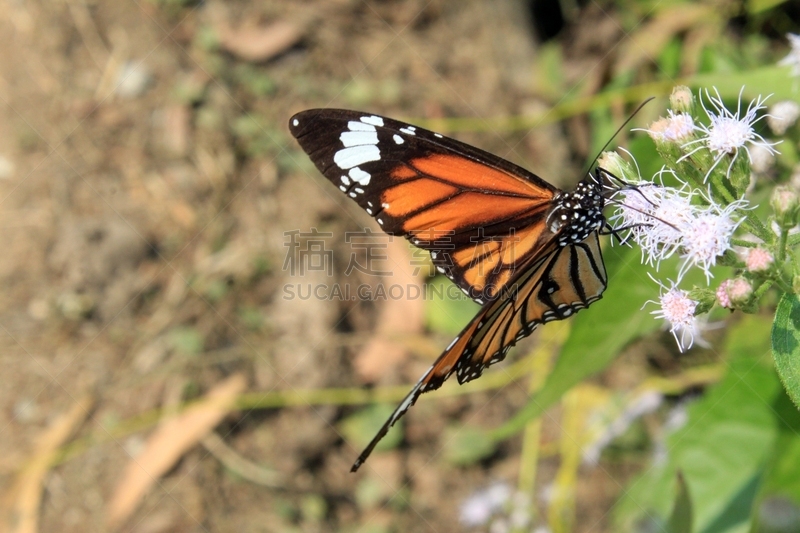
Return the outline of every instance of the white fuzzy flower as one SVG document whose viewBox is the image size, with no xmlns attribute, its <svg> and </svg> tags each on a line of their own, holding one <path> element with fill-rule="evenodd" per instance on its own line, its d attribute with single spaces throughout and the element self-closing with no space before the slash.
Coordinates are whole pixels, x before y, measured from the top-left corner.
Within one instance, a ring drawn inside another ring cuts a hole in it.
<svg viewBox="0 0 800 533">
<path fill-rule="evenodd" d="M 637 419 L 658 409 L 662 404 L 664 399 L 662 394 L 658 391 L 648 390 L 634 397 L 625 407 L 615 420 L 606 426 L 596 440 L 585 447 L 583 453 L 583 462 L 593 466 L 598 464 L 602 451 L 615 439 L 624 434 Z"/>
<path fill-rule="evenodd" d="M 681 352 L 691 348 L 695 341 L 702 343 L 700 335 L 702 326 L 694 314 L 698 302 L 691 299 L 686 291 L 677 288 L 676 283 L 669 281 L 672 286 L 668 287 L 654 279 L 661 287 L 661 294 L 658 302 L 652 301 L 647 302 L 659 305 L 659 309 L 651 312 L 656 318 L 664 319 L 668 322 L 670 331 L 673 335 Z"/>
<path fill-rule="evenodd" d="M 770 107 L 767 118 L 767 122 L 772 132 L 776 135 L 783 135 L 800 117 L 800 104 L 790 100 L 778 102 Z"/>
<path fill-rule="evenodd" d="M 512 489 L 507 483 L 495 483 L 487 488 L 477 491 L 463 501 L 459 509 L 459 517 L 460 521 L 464 526 L 471 527 L 479 526 L 487 524 L 493 515 L 503 510 L 511 498 L 512 494 Z"/>
<path fill-rule="evenodd" d="M 751 163 L 751 171 L 755 174 L 764 175 L 774 166 L 775 160 L 774 151 L 760 144 L 754 146 L 750 149 Z"/>
<path fill-rule="evenodd" d="M 758 112 L 765 108 L 764 103 L 766 99 L 758 96 L 756 100 L 750 102 L 745 113 L 741 117 L 741 99 L 743 88 L 739 95 L 736 114 L 725 108 L 719 93 L 715 88 L 716 97 L 712 96 L 706 89 L 706 98 L 710 105 L 711 110 L 706 106 L 700 91 L 700 102 L 710 122 L 709 126 L 703 125 L 698 125 L 694 128 L 703 135 L 699 138 L 688 142 L 683 145 L 683 149 L 691 149 L 688 153 L 681 157 L 680 161 L 684 160 L 705 147 L 714 154 L 714 161 L 704 179 L 708 177 L 720 161 L 727 155 L 732 156 L 726 173 L 729 173 L 742 148 L 752 163 L 752 156 L 748 147 L 760 145 L 766 148 L 772 153 L 779 153 L 773 148 L 777 143 L 769 142 L 754 130 L 753 126 L 766 115 L 757 116 Z"/>
<path fill-rule="evenodd" d="M 618 230 L 625 229 L 629 231 L 630 238 L 639 245 L 642 250 L 643 262 L 658 267 L 661 261 L 673 255 L 682 246 L 683 236 L 681 229 L 697 216 L 700 208 L 692 204 L 693 191 L 685 183 L 680 189 L 655 185 L 650 183 L 642 182 L 633 184 L 633 188 L 621 191 L 615 198 L 619 208 L 608 220 Z M 672 172 L 665 170 L 661 172 Z"/>
<path fill-rule="evenodd" d="M 747 204 L 746 200 L 738 200 L 723 208 L 715 204 L 710 205 L 680 227 L 682 237 L 681 242 L 682 256 L 685 260 L 679 272 L 679 279 L 683 277 L 688 268 L 694 266 L 698 267 L 704 271 L 707 280 L 713 277 L 710 271 L 711 267 L 715 266 L 717 258 L 731 248 L 731 239 L 735 230 L 742 221 L 733 217 L 734 211 L 746 208 Z"/>
<path fill-rule="evenodd" d="M 791 49 L 788 55 L 781 60 L 778 64 L 784 66 L 792 66 L 792 75 L 796 77 L 800 76 L 800 35 L 796 35 L 788 32 L 787 36 Z"/>
</svg>

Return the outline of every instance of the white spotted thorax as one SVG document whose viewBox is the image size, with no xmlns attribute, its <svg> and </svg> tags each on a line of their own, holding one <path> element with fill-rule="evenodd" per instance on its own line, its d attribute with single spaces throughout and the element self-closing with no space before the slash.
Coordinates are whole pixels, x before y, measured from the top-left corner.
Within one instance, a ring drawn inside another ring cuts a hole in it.
<svg viewBox="0 0 800 533">
<path fill-rule="evenodd" d="M 605 222 L 603 211 L 605 200 L 600 185 L 589 179 L 585 179 L 578 184 L 573 192 L 558 192 L 553 199 L 553 205 L 547 217 L 547 222 L 549 230 L 558 236 L 558 246 L 563 247 L 583 241 L 593 232 L 601 229 Z"/>
</svg>

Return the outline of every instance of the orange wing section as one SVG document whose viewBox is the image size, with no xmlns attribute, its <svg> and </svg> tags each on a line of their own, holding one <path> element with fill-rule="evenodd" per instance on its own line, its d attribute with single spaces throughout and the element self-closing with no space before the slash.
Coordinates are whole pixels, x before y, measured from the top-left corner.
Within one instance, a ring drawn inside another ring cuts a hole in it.
<svg viewBox="0 0 800 533">
<path fill-rule="evenodd" d="M 461 156 L 442 154 L 435 154 L 427 157 L 414 159 L 410 163 L 419 173 L 441 179 L 466 189 L 490 190 L 499 193 L 548 200 L 552 198 L 552 193 L 539 187 L 528 181 Z"/>
<path fill-rule="evenodd" d="M 476 291 L 486 291 L 485 297 L 494 298 L 500 289 L 506 285 L 518 266 L 528 258 L 541 254 L 548 242 L 548 238 L 542 238 L 544 231 L 543 225 L 539 224 L 526 227 L 520 231 L 503 237 L 485 241 L 476 245 L 460 249 L 451 255 L 452 261 L 463 273 L 464 280 Z"/>
<path fill-rule="evenodd" d="M 551 236 L 543 223 L 555 190 L 521 176 L 459 154 L 432 154 L 402 162 L 390 171 L 393 185 L 382 191 L 380 199 L 380 213 L 392 217 L 401 233 L 412 236 L 414 244 L 438 252 L 433 255 L 435 264 L 463 289 L 480 302 L 494 298 L 499 290 L 512 278 L 514 270 L 536 255 Z"/>
<path fill-rule="evenodd" d="M 487 226 L 500 221 L 516 218 L 537 205 L 531 198 L 524 198 L 495 195 L 470 191 L 462 192 L 431 209 L 427 209 L 404 221 L 403 230 L 408 233 L 413 233 L 432 228 L 445 232 L 456 232 L 462 228 L 470 226 Z M 385 211 L 392 215 L 391 205 Z"/>
</svg>

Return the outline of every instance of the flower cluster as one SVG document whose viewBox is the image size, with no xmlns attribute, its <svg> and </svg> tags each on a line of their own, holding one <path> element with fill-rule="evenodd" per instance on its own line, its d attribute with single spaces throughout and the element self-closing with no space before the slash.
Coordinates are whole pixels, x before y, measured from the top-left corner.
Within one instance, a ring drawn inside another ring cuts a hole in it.
<svg viewBox="0 0 800 533">
<path fill-rule="evenodd" d="M 609 218 L 616 229 L 628 231 L 633 241 L 641 247 L 644 262 L 658 267 L 661 262 L 679 251 L 684 261 L 679 274 L 680 279 L 690 267 L 699 267 L 705 274 L 708 281 L 712 277 L 711 268 L 715 266 L 718 258 L 730 249 L 732 237 L 741 220 L 736 217 L 736 212 L 747 207 L 746 200 L 736 200 L 724 208 L 704 198 L 701 206 L 693 198 L 703 195 L 684 182 L 680 188 L 653 185 L 649 183 L 632 183 L 632 188 L 621 190 L 618 195 L 619 209 Z M 674 175 L 673 170 L 663 170 Z"/>
<path fill-rule="evenodd" d="M 462 502 L 459 509 L 459 520 L 464 527 L 472 528 L 488 525 L 491 532 L 530 531 L 534 533 L 545 533 L 549 530 L 542 526 L 534 527 L 535 509 L 530 495 L 523 492 L 514 492 L 508 483 L 498 482 L 475 492 Z"/>
<path fill-rule="evenodd" d="M 800 219 L 800 178 L 776 187 L 772 185 L 782 171 L 776 147 L 782 140 L 765 138 L 767 128 L 759 129 L 761 121 L 775 137 L 790 134 L 800 118 L 800 103 L 786 100 L 766 108 L 767 97 L 758 94 L 748 103 L 743 103 L 744 88 L 733 94 L 734 110 L 727 108 L 719 89 L 702 90 L 695 96 L 687 87 L 676 87 L 670 98 L 670 110 L 646 129 L 664 163 L 652 180 L 643 180 L 634 161 L 613 152 L 604 153 L 599 160 L 599 167 L 626 182 L 610 199 L 616 210 L 608 219 L 613 232 L 625 241 L 630 241 L 641 247 L 642 261 L 659 271 L 664 261 L 674 256 L 681 258 L 673 280 L 656 281 L 660 288 L 659 298 L 648 303 L 657 307 L 651 314 L 666 322 L 681 351 L 703 342 L 702 333 L 708 322 L 704 316 L 715 307 L 754 312 L 760 298 L 771 286 L 783 291 L 800 290 L 800 269 L 793 266 L 788 248 L 794 241 L 788 237 L 797 232 Z M 772 214 L 765 220 L 755 215 L 760 208 L 745 199 L 750 193 L 763 195 L 764 188 L 774 188 L 770 203 Z M 791 52 L 781 63 L 793 66 L 795 76 L 800 76 L 800 36 L 790 35 Z M 693 270 L 703 272 L 706 286 L 681 288 Z M 734 273 L 712 286 L 713 278 L 725 271 L 719 267 L 733 267 Z M 793 173 L 800 176 L 800 166 Z"/>
</svg>

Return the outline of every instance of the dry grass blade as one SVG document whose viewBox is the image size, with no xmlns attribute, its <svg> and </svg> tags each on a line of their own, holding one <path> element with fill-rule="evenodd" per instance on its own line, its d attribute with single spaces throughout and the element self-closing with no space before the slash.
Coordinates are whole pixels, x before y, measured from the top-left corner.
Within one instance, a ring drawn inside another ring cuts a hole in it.
<svg viewBox="0 0 800 533">
<path fill-rule="evenodd" d="M 242 457 L 234 450 L 228 446 L 220 436 L 211 431 L 202 441 L 203 446 L 228 469 L 244 479 L 259 485 L 270 487 L 280 487 L 282 484 L 278 473 L 274 471 L 260 466 Z"/>
<path fill-rule="evenodd" d="M 254 62 L 265 61 L 285 51 L 299 41 L 302 36 L 302 31 L 297 25 L 287 22 L 280 21 L 267 26 L 246 26 L 235 28 L 220 25 L 218 31 L 221 47 L 236 56 L 247 61 Z"/>
<path fill-rule="evenodd" d="M 142 499 L 161 476 L 171 469 L 184 453 L 195 445 L 214 428 L 233 407 L 237 395 L 243 391 L 246 385 L 246 379 L 237 373 L 216 386 L 201 400 L 195 403 L 173 419 L 164 423 L 151 435 L 142 453 L 130 460 L 115 490 L 108 507 L 107 521 L 110 528 L 114 528 L 122 524 L 134 511 Z"/>
<path fill-rule="evenodd" d="M 676 35 L 696 27 L 706 25 L 712 26 L 720 23 L 720 19 L 711 6 L 687 4 L 665 9 L 648 22 L 642 25 L 631 37 L 623 49 L 616 66 L 616 72 L 625 72 L 635 68 L 645 61 L 652 61 L 656 59 L 670 40 Z"/>
<path fill-rule="evenodd" d="M 12 505 L 12 517 L 13 524 L 7 531 L 14 533 L 35 533 L 38 529 L 38 513 L 41 502 L 44 479 L 58 453 L 59 449 L 74 431 L 87 417 L 94 401 L 91 396 L 87 396 L 77 401 L 70 410 L 59 417 L 41 437 L 32 458 L 19 474 L 6 499 Z"/>
</svg>

